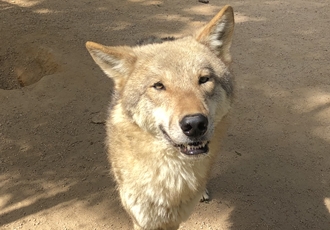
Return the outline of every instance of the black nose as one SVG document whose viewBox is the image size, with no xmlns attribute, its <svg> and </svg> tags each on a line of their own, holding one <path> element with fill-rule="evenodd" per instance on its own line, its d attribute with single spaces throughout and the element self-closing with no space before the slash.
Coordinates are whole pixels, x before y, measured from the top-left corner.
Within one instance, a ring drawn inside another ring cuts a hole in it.
<svg viewBox="0 0 330 230">
<path fill-rule="evenodd" d="M 208 118 L 201 114 L 194 114 L 192 115 L 188 115 L 183 118 L 180 122 L 180 126 L 184 134 L 189 137 L 199 137 L 203 135 L 206 132 L 208 124 Z"/>
</svg>

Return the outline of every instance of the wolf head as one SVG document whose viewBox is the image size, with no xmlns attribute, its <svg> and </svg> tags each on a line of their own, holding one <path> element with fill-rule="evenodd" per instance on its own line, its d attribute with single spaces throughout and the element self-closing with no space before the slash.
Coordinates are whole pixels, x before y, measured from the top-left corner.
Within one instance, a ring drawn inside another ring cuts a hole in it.
<svg viewBox="0 0 330 230">
<path fill-rule="evenodd" d="M 234 25 L 234 17 L 231 6 L 226 6 L 205 26 L 193 36 L 189 36 L 172 41 L 166 41 L 159 44 L 153 44 L 131 47 L 124 46 L 118 47 L 110 47 L 91 42 L 86 42 L 86 47 L 95 61 L 108 76 L 114 80 L 115 90 L 119 96 L 115 104 L 120 107 L 125 117 L 145 131 L 153 133 L 157 137 L 186 155 L 194 155 L 208 153 L 208 143 L 211 139 L 216 126 L 229 111 L 232 97 L 232 78 L 228 68 L 231 61 L 230 49 Z"/>
</svg>

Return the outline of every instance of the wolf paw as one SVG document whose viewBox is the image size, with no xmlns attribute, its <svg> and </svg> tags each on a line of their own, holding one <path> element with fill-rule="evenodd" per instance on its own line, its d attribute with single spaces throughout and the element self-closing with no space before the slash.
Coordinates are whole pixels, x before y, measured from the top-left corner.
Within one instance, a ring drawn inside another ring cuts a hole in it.
<svg viewBox="0 0 330 230">
<path fill-rule="evenodd" d="M 200 202 L 204 202 L 208 203 L 210 199 L 209 192 L 207 189 L 205 189 L 200 200 Z"/>
</svg>

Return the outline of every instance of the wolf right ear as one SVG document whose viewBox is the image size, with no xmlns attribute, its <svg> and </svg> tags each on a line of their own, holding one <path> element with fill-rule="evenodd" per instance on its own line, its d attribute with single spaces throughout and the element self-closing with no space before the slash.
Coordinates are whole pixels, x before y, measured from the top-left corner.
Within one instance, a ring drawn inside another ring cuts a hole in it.
<svg viewBox="0 0 330 230">
<path fill-rule="evenodd" d="M 87 42 L 86 47 L 94 60 L 100 67 L 104 72 L 104 73 L 115 81 L 116 87 L 120 85 L 120 81 L 124 78 L 128 76 L 132 71 L 137 58 L 133 51 L 130 47 L 126 46 L 112 47 L 103 46 L 103 45 L 92 42 Z"/>
<path fill-rule="evenodd" d="M 207 25 L 203 27 L 201 32 L 196 36 L 196 40 L 210 48 L 210 50 L 214 52 L 225 64 L 229 64 L 231 61 L 230 49 L 234 27 L 234 15 L 232 6 L 226 5 Z"/>
</svg>

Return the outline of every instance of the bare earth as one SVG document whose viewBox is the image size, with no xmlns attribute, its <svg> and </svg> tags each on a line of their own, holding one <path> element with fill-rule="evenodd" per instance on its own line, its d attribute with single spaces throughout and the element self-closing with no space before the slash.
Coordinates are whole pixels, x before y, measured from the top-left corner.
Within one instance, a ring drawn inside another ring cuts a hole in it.
<svg viewBox="0 0 330 230">
<path fill-rule="evenodd" d="M 190 219 L 182 225 L 181 229 L 211 229 L 236 230 L 269 229 L 330 230 L 330 6 L 327 0 L 230 1 L 210 0 L 209 5 L 193 0 L 132 0 L 128 1 L 100 0 L 53 1 L 49 0 L 0 0 L 0 229 L 131 229 L 131 223 L 120 204 L 114 183 L 108 172 L 109 168 L 103 142 L 105 135 L 103 122 L 106 109 L 110 99 L 112 84 L 91 59 L 84 46 L 85 42 L 89 40 L 109 45 L 133 45 L 138 39 L 152 35 L 161 36 L 178 36 L 189 33 L 209 20 L 225 4 L 233 5 L 235 11 L 236 25 L 232 50 L 234 59 L 233 67 L 236 78 L 236 99 L 232 113 L 231 125 L 209 183 L 212 199 L 208 204 L 202 203 L 198 205 Z"/>
</svg>

